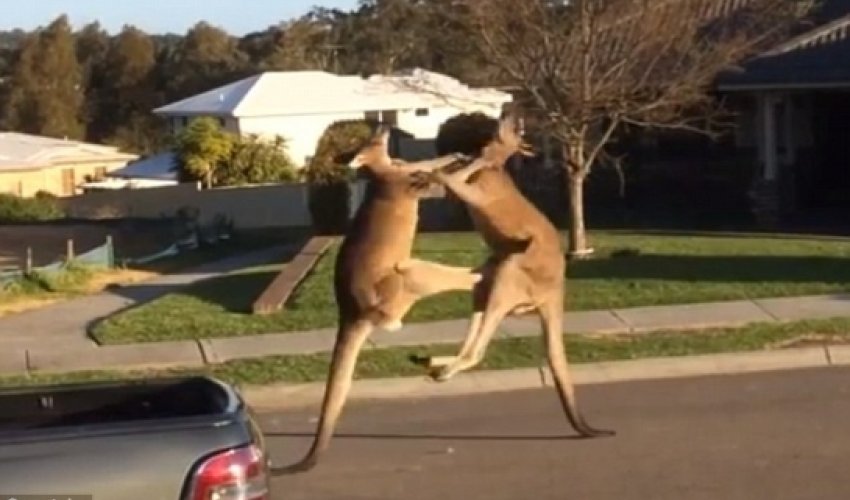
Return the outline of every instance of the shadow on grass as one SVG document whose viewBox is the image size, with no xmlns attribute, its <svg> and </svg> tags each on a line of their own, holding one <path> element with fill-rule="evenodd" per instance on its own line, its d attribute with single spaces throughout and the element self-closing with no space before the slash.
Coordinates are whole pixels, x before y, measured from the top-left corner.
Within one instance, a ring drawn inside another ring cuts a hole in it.
<svg viewBox="0 0 850 500">
<path fill-rule="evenodd" d="M 280 273 L 276 271 L 256 271 L 224 276 L 184 289 L 181 293 L 222 308 L 232 313 L 252 314 L 252 304 L 268 285 Z"/>
<path fill-rule="evenodd" d="M 567 267 L 570 279 L 641 280 L 655 280 L 713 282 L 769 282 L 839 284 L 847 284 L 850 290 L 850 258 L 833 257 L 781 256 L 728 256 L 642 255 L 638 253 L 608 258 L 574 261 Z"/>
<path fill-rule="evenodd" d="M 778 232 L 774 230 L 751 228 L 745 231 L 726 230 L 698 230 L 651 228 L 640 229 L 620 228 L 604 229 L 605 234 L 613 235 L 636 236 L 644 237 L 649 236 L 674 237 L 719 238 L 752 239 L 766 239 L 820 241 L 850 241 L 846 233 L 830 233 L 813 231 L 808 232 L 804 229 L 792 232 Z"/>
<path fill-rule="evenodd" d="M 87 324 L 88 337 L 99 343 L 93 332 L 101 323 L 111 317 L 129 311 L 166 295 L 178 292 L 221 307 L 230 312 L 250 313 L 254 301 L 279 273 L 279 270 L 260 270 L 264 267 L 279 266 L 292 260 L 307 242 L 300 241 L 285 249 L 278 259 L 241 265 L 243 267 L 257 267 L 257 271 L 239 272 L 239 254 L 222 259 L 219 263 L 231 260 L 232 265 L 225 265 L 218 269 L 215 262 L 164 276 L 155 283 L 110 287 L 105 291 L 132 301 L 129 306 L 116 310 L 105 316 L 94 318 Z M 208 273 L 215 275 L 189 284 L 181 283 L 180 275 L 191 275 L 199 273 Z M 174 278 L 173 282 L 168 278 Z"/>
</svg>

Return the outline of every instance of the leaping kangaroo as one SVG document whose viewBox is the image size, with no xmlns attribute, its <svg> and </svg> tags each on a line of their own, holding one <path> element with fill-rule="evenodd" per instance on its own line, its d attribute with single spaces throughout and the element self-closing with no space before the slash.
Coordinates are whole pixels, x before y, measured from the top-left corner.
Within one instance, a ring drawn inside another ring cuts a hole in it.
<svg viewBox="0 0 850 500">
<path fill-rule="evenodd" d="M 419 198 L 424 194 L 423 177 L 436 169 L 462 160 L 464 156 L 455 154 L 409 164 L 391 159 L 388 150 L 389 128 L 380 125 L 370 141 L 349 164 L 352 168 L 365 168 L 368 179 L 366 194 L 340 247 L 335 265 L 334 286 L 338 312 L 338 329 L 316 435 L 308 454 L 297 464 L 271 470 L 273 475 L 307 471 L 315 466 L 320 456 L 328 447 L 351 386 L 357 360 L 364 343 L 375 327 L 393 331 L 401 328 L 404 316 L 418 299 L 450 290 L 470 291 L 482 276 L 472 269 L 448 266 L 410 258 L 417 227 Z"/>
<path fill-rule="evenodd" d="M 435 170 L 433 176 L 465 202 L 474 224 L 491 250 L 491 255 L 482 268 L 483 280 L 473 290 L 474 309 L 467 336 L 457 357 L 442 360 L 432 359 L 432 377 L 443 382 L 459 372 L 472 368 L 483 359 L 488 345 L 501 321 L 508 315 L 536 311 L 540 317 L 546 344 L 548 361 L 565 414 L 575 430 L 585 437 L 614 435 L 613 431 L 595 429 L 586 423 L 578 408 L 563 343 L 564 289 L 566 263 L 559 233 L 549 220 L 521 194 L 504 168 L 506 161 L 516 153 L 529 154 L 517 130 L 516 117 L 507 113 L 500 121 L 496 136 L 482 148 L 480 156 L 470 164 L 450 173 L 448 168 Z"/>
</svg>

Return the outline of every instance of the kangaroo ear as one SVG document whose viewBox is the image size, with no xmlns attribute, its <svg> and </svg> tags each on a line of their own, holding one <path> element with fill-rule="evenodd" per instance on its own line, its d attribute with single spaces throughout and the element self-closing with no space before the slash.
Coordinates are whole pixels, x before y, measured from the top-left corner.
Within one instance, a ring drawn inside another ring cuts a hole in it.
<svg viewBox="0 0 850 500">
<path fill-rule="evenodd" d="M 499 120 L 498 137 L 501 142 L 506 143 L 511 143 L 516 141 L 518 137 L 518 118 L 513 111 L 506 111 Z"/>
<path fill-rule="evenodd" d="M 376 129 L 373 137 L 375 141 L 384 144 L 388 144 L 390 135 L 392 130 L 392 127 L 386 124 L 380 124 Z"/>
</svg>

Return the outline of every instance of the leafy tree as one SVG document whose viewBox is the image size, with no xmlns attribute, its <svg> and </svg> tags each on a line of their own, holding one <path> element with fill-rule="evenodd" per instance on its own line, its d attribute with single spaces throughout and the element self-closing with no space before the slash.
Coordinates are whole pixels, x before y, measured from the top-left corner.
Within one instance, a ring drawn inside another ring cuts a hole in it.
<svg viewBox="0 0 850 500">
<path fill-rule="evenodd" d="M 286 153 L 285 146 L 285 140 L 279 136 L 270 141 L 264 140 L 254 134 L 236 139 L 229 157 L 220 166 L 217 178 L 219 185 L 238 185 L 268 183 L 293 182 L 298 178 L 298 173 L 292 160 Z"/>
<path fill-rule="evenodd" d="M 407 67 L 428 65 L 426 22 L 427 11 L 423 2 L 416 0 L 361 0 L 357 10 L 348 14 L 336 13 L 334 26 L 337 38 L 343 42 L 345 53 L 344 71 L 365 74 L 388 74 Z"/>
<path fill-rule="evenodd" d="M 267 71 L 320 70 L 334 71 L 336 66 L 335 51 L 332 29 L 322 20 L 309 15 L 271 27 L 264 32 L 248 35 L 240 41 L 240 49 L 247 54 L 253 64 L 258 70 Z"/>
<path fill-rule="evenodd" d="M 38 30 L 23 41 L 12 75 L 4 114 L 6 127 L 30 133 L 55 137 L 84 138 L 84 127 L 82 120 L 84 98 L 82 72 L 76 57 L 73 35 L 67 17 L 63 15 L 51 23 L 47 28 Z"/>
<path fill-rule="evenodd" d="M 189 30 L 173 49 L 169 50 L 166 64 L 162 71 L 167 78 L 167 96 L 170 101 L 202 92 L 242 77 L 251 72 L 246 55 L 239 50 L 237 40 L 226 32 L 205 22 L 199 22 Z"/>
<path fill-rule="evenodd" d="M 86 139 L 95 142 L 100 141 L 104 135 L 102 131 L 98 129 L 98 120 L 102 113 L 106 113 L 102 101 L 104 89 L 107 80 L 105 76 L 105 62 L 110 43 L 109 35 L 97 21 L 85 25 L 76 35 L 75 43 L 77 59 L 81 68 L 82 85 L 85 90 L 85 99 L 83 115 L 84 122 L 88 124 L 86 132 Z"/>
<path fill-rule="evenodd" d="M 222 163 L 228 159 L 232 153 L 235 141 L 233 136 L 220 128 L 219 124 L 214 119 L 207 117 L 194 118 L 177 136 L 175 152 L 181 177 L 185 179 L 202 180 L 208 189 L 218 184 Z"/>
<path fill-rule="evenodd" d="M 105 140 L 142 153 L 150 153 L 162 143 L 163 130 L 158 121 L 151 113 L 151 109 L 161 102 L 161 96 L 156 87 L 156 55 L 154 42 L 146 33 L 132 26 L 125 26 L 122 31 L 111 43 L 106 58 L 104 72 L 108 85 L 103 97 L 109 111 L 100 115 L 102 126 L 108 133 Z"/>
</svg>

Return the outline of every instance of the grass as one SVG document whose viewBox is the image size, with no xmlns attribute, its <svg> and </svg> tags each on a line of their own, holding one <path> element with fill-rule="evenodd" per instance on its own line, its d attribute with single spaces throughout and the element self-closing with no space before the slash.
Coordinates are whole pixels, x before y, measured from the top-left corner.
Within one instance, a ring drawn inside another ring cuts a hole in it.
<svg viewBox="0 0 850 500">
<path fill-rule="evenodd" d="M 213 246 L 203 246 L 197 249 L 159 260 L 143 264 L 133 264 L 127 266 L 130 268 L 163 274 L 176 272 L 217 260 L 271 246 L 301 241 L 307 237 L 308 230 L 300 228 L 281 228 L 273 231 L 265 230 L 242 230 L 235 234 L 232 239 Z"/>
<path fill-rule="evenodd" d="M 203 246 L 195 250 L 146 264 L 124 266 L 120 265 L 114 269 L 93 268 L 73 262 L 60 272 L 47 274 L 35 272 L 31 275 L 17 279 L 0 286 L 0 316 L 17 313 L 88 294 L 99 292 L 113 284 L 127 284 L 154 277 L 160 274 L 178 272 L 182 270 L 232 256 L 266 247 L 298 241 L 305 237 L 304 230 L 284 229 L 272 232 L 267 230 L 253 231 L 241 231 L 233 240 L 214 246 Z"/>
<path fill-rule="evenodd" d="M 803 342 L 850 342 L 850 318 L 835 318 L 777 324 L 773 323 L 754 324 L 744 327 L 685 332 L 667 331 L 640 335 L 602 336 L 566 335 L 568 358 L 575 364 L 604 361 L 779 349 Z M 31 377 L 0 377 L 0 386 L 25 385 L 143 378 L 168 375 L 208 374 L 237 385 L 257 385 L 278 382 L 300 383 L 324 381 L 327 375 L 329 354 L 279 356 L 234 361 L 201 369 L 187 370 L 116 372 L 83 372 L 68 374 L 37 374 Z M 430 355 L 454 355 L 460 347 L 454 343 L 429 346 L 401 347 L 365 350 L 359 360 L 355 376 L 360 379 L 424 375 L 424 368 L 411 360 Z M 477 369 L 498 370 L 540 366 L 544 359 L 541 343 L 538 338 L 504 338 L 494 340 L 488 350 L 485 360 Z"/>
<path fill-rule="evenodd" d="M 644 232 L 599 232 L 591 234 L 596 251 L 595 259 L 570 263 L 566 294 L 568 311 L 826 293 L 850 290 L 850 239 L 751 235 L 712 235 L 656 234 Z M 333 327 L 337 320 L 332 286 L 333 262 L 336 254 L 334 249 L 321 259 L 316 268 L 299 287 L 282 312 L 267 316 L 250 315 L 250 305 L 279 270 L 279 266 L 256 267 L 195 285 L 107 319 L 96 327 L 93 332 L 100 342 L 110 344 L 232 336 Z M 483 261 L 488 252 L 477 234 L 471 233 L 421 234 L 416 241 L 414 253 L 421 258 L 460 266 L 475 266 Z M 421 301 L 412 310 L 407 319 L 412 322 L 468 317 L 471 302 L 465 292 L 450 292 Z"/>
<path fill-rule="evenodd" d="M 60 271 L 51 273 L 37 272 L 12 280 L 0 285 L 0 317 L 46 306 L 61 301 L 101 291 L 114 284 L 127 284 L 150 278 L 155 274 L 145 271 L 122 268 L 108 269 L 72 263 Z"/>
</svg>

